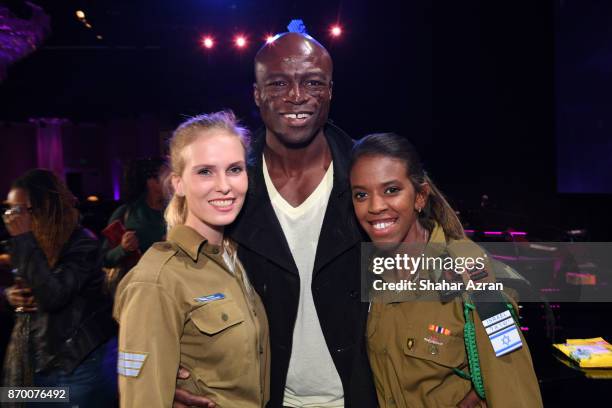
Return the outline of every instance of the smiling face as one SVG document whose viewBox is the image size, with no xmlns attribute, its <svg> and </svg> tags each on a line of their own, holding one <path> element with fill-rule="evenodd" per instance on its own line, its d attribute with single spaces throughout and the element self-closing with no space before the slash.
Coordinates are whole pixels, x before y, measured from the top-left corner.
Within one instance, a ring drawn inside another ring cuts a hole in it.
<svg viewBox="0 0 612 408">
<path fill-rule="evenodd" d="M 324 126 L 328 117 L 332 92 L 332 61 L 328 53 L 320 44 L 306 36 L 294 33 L 290 33 L 278 38 L 257 54 L 255 66 L 256 80 L 254 87 L 255 104 L 259 107 L 262 119 L 269 133 L 276 137 L 280 142 L 288 146 L 303 145 L 309 143 Z"/>
<path fill-rule="evenodd" d="M 172 181 L 176 194 L 185 197 L 188 210 L 185 225 L 192 227 L 212 243 L 218 244 L 222 241 L 224 227 L 234 221 L 243 205 L 248 186 L 245 158 L 245 150 L 238 136 L 232 134 L 225 130 L 212 129 L 203 131 L 194 141 L 185 147 L 182 151 L 185 166 L 181 175 L 173 174 Z"/>
<path fill-rule="evenodd" d="M 351 170 L 350 176 L 355 214 L 360 224 L 374 243 L 391 243 L 412 242 L 418 229 L 417 224 L 417 209 L 421 209 L 425 206 L 427 198 L 426 189 L 421 192 L 417 193 L 407 173 L 406 165 L 400 160 L 378 155 L 373 156 L 363 156 L 356 161 Z"/>
</svg>

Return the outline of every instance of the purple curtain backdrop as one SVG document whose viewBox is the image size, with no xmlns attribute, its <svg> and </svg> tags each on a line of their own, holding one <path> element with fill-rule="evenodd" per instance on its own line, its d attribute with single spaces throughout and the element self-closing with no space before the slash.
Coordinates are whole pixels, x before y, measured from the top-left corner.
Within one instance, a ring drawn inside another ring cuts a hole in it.
<svg viewBox="0 0 612 408">
<path fill-rule="evenodd" d="M 68 123 L 67 119 L 51 118 L 36 118 L 29 121 L 37 125 L 37 167 L 51 170 L 64 179 L 64 161 L 62 137 L 62 129 L 64 124 Z"/>
</svg>

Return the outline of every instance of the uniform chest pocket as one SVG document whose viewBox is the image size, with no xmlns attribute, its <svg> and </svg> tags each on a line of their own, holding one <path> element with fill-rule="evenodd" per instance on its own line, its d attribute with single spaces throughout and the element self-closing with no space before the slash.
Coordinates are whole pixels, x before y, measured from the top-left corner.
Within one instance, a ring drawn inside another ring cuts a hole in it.
<svg viewBox="0 0 612 408">
<path fill-rule="evenodd" d="M 236 387 L 245 372 L 244 366 L 254 359 L 249 343 L 254 341 L 254 334 L 251 330 L 252 326 L 245 319 L 244 313 L 232 298 L 203 305 L 191 313 L 191 328 L 186 328 L 182 341 L 182 357 L 187 359 L 192 370 L 193 379 L 198 383 L 198 387 L 227 388 Z"/>
<path fill-rule="evenodd" d="M 215 335 L 231 327 L 244 322 L 244 316 L 238 305 L 232 299 L 214 302 L 210 304 L 202 306 L 192 312 L 191 319 L 196 327 L 202 332 L 208 335 Z"/>
<path fill-rule="evenodd" d="M 471 382 L 453 372 L 454 367 L 463 370 L 466 363 L 466 355 L 463 337 L 450 335 L 435 335 L 431 332 L 419 331 L 419 337 L 409 337 L 405 338 L 403 349 L 406 364 L 405 368 L 407 373 L 413 373 L 417 372 L 422 395 L 426 395 L 427 404 L 422 406 L 433 406 L 443 408 L 455 407 L 471 389 Z M 403 388 L 408 389 L 414 388 L 415 378 L 409 374 L 404 379 Z"/>
<path fill-rule="evenodd" d="M 435 335 L 430 331 L 428 332 L 423 332 L 407 335 L 404 340 L 403 349 L 405 357 L 416 358 L 422 360 L 427 360 L 438 365 L 453 369 L 462 366 L 466 360 L 466 356 L 465 345 L 462 337 L 454 336 Z"/>
</svg>

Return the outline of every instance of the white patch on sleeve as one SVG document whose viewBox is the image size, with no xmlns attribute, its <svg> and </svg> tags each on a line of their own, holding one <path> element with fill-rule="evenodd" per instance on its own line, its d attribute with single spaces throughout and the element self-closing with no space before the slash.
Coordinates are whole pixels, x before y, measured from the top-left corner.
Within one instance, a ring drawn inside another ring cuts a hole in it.
<svg viewBox="0 0 612 408">
<path fill-rule="evenodd" d="M 147 358 L 147 354 L 131 352 L 127 352 L 119 351 L 118 355 L 118 359 L 117 370 L 118 374 L 128 377 L 138 377 Z"/>
</svg>

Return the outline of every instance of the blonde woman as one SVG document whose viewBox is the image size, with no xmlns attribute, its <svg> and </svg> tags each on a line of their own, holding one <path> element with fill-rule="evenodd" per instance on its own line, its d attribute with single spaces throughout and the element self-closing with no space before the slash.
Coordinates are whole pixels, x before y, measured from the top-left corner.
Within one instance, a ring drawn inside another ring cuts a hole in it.
<svg viewBox="0 0 612 408">
<path fill-rule="evenodd" d="M 268 324 L 261 300 L 251 286 L 237 257 L 235 245 L 224 237 L 224 227 L 234 221 L 242 207 L 248 187 L 246 168 L 246 129 L 239 127 L 232 112 L 218 112 L 193 118 L 178 126 L 170 142 L 171 180 L 174 193 L 164 215 L 169 229 L 167 242 L 154 244 L 121 282 L 117 291 L 114 314 L 120 325 L 118 366 L 121 407 L 171 407 L 176 386 L 214 401 L 217 407 L 264 407 L 269 397 L 269 357 Z M 190 371 L 189 379 L 176 381 L 179 365 Z"/>
</svg>

